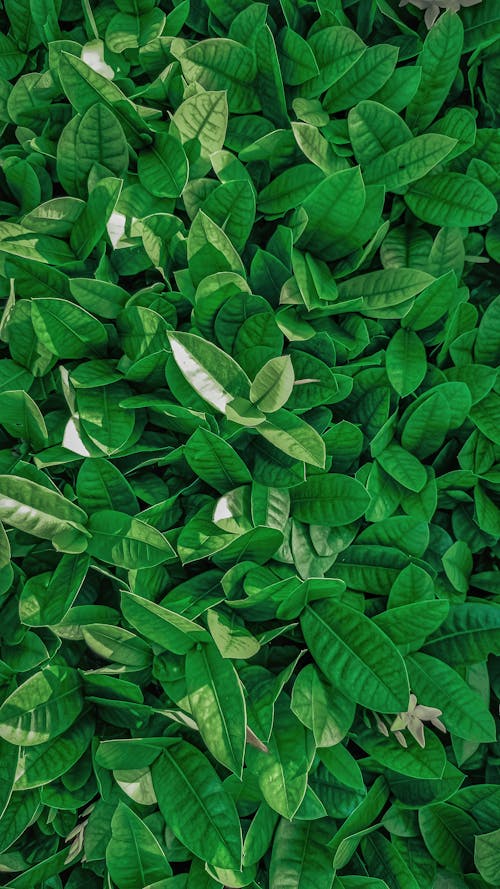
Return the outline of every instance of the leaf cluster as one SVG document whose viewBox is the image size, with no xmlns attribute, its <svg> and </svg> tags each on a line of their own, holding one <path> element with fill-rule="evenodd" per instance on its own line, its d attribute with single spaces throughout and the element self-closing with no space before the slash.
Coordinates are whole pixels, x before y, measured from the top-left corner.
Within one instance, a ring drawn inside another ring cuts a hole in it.
<svg viewBox="0 0 500 889">
<path fill-rule="evenodd" d="M 500 249 L 499 11 L 497 0 L 445 11 L 428 31 L 421 3 L 398 8 L 397 0 L 105 0 L 3 0 L 0 24 L 0 883 L 13 889 L 486 889 L 500 885 L 500 746 L 496 735 L 500 697 L 500 298 L 497 293 Z"/>
</svg>

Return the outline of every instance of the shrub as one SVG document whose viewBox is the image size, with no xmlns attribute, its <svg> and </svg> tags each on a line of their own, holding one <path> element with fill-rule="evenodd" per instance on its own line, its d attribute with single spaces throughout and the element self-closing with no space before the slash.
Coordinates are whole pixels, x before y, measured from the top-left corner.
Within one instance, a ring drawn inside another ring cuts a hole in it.
<svg viewBox="0 0 500 889">
<path fill-rule="evenodd" d="M 396 5 L 396 0 L 205 0 L 103 0 L 91 10 L 88 0 L 5 0 L 1 14 L 0 287 L 2 302 L 0 377 L 0 868 L 5 886 L 20 889 L 208 889 L 219 886 L 266 889 L 481 889 L 500 884 L 500 752 L 494 729 L 500 695 L 500 390 L 497 380 L 500 334 L 498 193 L 500 152 L 497 1 Z"/>
</svg>

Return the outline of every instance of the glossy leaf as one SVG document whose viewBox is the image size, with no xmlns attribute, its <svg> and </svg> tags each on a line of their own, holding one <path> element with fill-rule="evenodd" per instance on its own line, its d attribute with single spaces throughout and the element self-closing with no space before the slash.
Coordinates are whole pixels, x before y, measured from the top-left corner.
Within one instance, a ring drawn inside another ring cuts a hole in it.
<svg viewBox="0 0 500 889">
<path fill-rule="evenodd" d="M 235 804 L 223 786 L 216 772 L 202 753 L 186 742 L 181 742 L 168 751 L 164 751 L 153 768 L 153 781 L 161 811 L 167 823 L 181 842 L 188 843 L 193 852 L 214 866 L 239 869 L 242 855 L 241 832 Z"/>
<path fill-rule="evenodd" d="M 339 603 L 318 602 L 308 606 L 301 619 L 301 623 L 305 637 L 317 664 L 330 681 L 357 703 L 386 712 L 394 712 L 407 706 L 408 682 L 405 668 L 401 657 L 386 635 L 375 627 L 367 618 L 349 606 Z"/>
</svg>

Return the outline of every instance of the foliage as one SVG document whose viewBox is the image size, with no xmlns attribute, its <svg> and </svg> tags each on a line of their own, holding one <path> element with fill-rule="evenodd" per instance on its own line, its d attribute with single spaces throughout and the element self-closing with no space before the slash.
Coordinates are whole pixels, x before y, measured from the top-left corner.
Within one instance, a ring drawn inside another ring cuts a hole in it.
<svg viewBox="0 0 500 889">
<path fill-rule="evenodd" d="M 5 0 L 0 15 L 0 299 L 0 882 L 11 889 L 237 889 L 486 889 L 500 884 L 500 746 L 496 739 L 500 693 L 500 384 L 499 221 L 499 10 L 497 1 L 397 5 L 397 0 L 99 0 Z"/>
</svg>

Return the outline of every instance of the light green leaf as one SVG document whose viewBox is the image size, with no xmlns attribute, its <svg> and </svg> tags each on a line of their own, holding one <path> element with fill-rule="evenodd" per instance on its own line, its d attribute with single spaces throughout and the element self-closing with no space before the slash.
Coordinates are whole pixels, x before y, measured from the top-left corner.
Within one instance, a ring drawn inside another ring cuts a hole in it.
<svg viewBox="0 0 500 889">
<path fill-rule="evenodd" d="M 132 569 L 153 567 L 175 558 L 175 552 L 165 536 L 159 531 L 141 520 L 113 510 L 100 510 L 92 514 L 88 526 L 92 536 L 89 542 L 89 551 L 92 556 L 106 563 Z"/>
<path fill-rule="evenodd" d="M 218 410 L 224 413 L 229 402 L 236 397 L 248 398 L 250 387 L 250 380 L 235 360 L 214 345 L 193 334 L 178 332 L 169 332 L 168 336 L 173 355 L 177 365 L 186 380 L 203 399 Z"/>
<path fill-rule="evenodd" d="M 0 392 L 0 423 L 12 438 L 20 439 L 31 445 L 36 450 L 41 450 L 48 442 L 48 432 L 42 413 L 31 397 L 24 390 L 13 390 Z"/>
<path fill-rule="evenodd" d="M 57 737 L 44 743 L 31 747 L 21 748 L 19 763 L 16 774 L 16 790 L 22 791 L 48 784 L 58 778 L 71 768 L 84 754 L 90 743 L 94 733 L 95 725 L 93 717 L 88 714 L 81 715 L 68 729 Z"/>
<path fill-rule="evenodd" d="M 85 553 L 67 554 L 62 556 L 47 584 L 41 582 L 30 586 L 29 580 L 22 590 L 19 601 L 19 615 L 22 622 L 28 626 L 49 626 L 59 623 L 64 617 L 73 603 L 86 577 L 90 562 L 89 556 Z"/>
<path fill-rule="evenodd" d="M 186 655 L 186 685 L 192 715 L 209 750 L 215 758 L 238 776 L 242 774 L 246 734 L 246 713 L 244 697 L 238 676 L 231 662 L 220 654 L 216 644 L 193 647 Z"/>
<path fill-rule="evenodd" d="M 80 688 L 81 683 L 77 671 L 67 667 L 47 666 L 27 679 L 4 701 L 0 708 L 0 736 L 12 744 L 29 747 L 46 742 L 60 735 L 73 724 L 83 707 L 83 700 Z"/>
<path fill-rule="evenodd" d="M 276 448 L 291 457 L 295 459 L 320 468 L 324 468 L 325 462 L 325 445 L 319 433 L 311 426 L 295 414 L 282 408 L 256 427 L 256 431 Z"/>
<path fill-rule="evenodd" d="M 292 392 L 294 384 L 294 369 L 289 355 L 270 359 L 261 369 L 250 386 L 250 399 L 262 412 L 271 413 L 280 409 L 286 404 Z"/>
<path fill-rule="evenodd" d="M 15 475 L 0 475 L 0 520 L 29 534 L 51 540 L 62 532 L 75 525 L 79 527 L 88 520 L 85 512 L 66 498 L 45 486 Z"/>
</svg>

